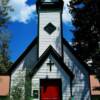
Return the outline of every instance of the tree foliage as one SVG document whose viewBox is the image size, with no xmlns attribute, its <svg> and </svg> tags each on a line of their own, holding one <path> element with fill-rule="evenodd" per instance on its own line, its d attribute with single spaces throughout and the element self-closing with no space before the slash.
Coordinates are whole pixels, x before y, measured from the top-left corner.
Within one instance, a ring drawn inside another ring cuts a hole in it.
<svg viewBox="0 0 100 100">
<path fill-rule="evenodd" d="M 9 19 L 8 12 L 9 8 L 7 4 L 8 4 L 8 0 L 0 0 L 0 73 L 6 72 L 9 67 L 11 66 L 11 62 L 9 60 L 9 45 L 10 33 L 7 27 L 7 23 Z"/>
<path fill-rule="evenodd" d="M 3 25 L 3 28 L 6 23 L 9 19 L 8 13 L 9 7 L 7 4 L 8 4 L 8 0 L 0 0 L 0 27 L 2 27 Z"/>
<path fill-rule="evenodd" d="M 71 0 L 70 2 L 69 9 L 70 7 L 70 12 L 72 16 L 73 17 L 72 22 L 75 27 L 75 28 L 76 29 L 72 30 L 75 37 L 75 39 L 73 39 L 73 46 L 78 55 L 90 66 L 91 66 L 91 69 L 95 71 L 97 74 L 97 76 L 100 80 L 100 75 L 97 73 L 100 72 L 100 60 L 99 62 L 100 58 L 100 30 L 99 26 L 100 27 L 99 23 L 100 13 L 100 0 Z M 90 62 L 92 63 L 89 63 Z"/>
<path fill-rule="evenodd" d="M 11 100 L 22 100 L 23 94 L 22 96 L 23 92 L 22 89 L 21 84 L 16 85 L 18 86 L 13 86 L 13 90 L 11 94 L 12 97 Z"/>
</svg>

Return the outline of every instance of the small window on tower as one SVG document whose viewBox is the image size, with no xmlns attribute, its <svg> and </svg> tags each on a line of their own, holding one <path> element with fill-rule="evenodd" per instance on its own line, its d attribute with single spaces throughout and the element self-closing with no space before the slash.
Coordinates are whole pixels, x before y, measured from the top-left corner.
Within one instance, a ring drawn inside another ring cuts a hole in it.
<svg viewBox="0 0 100 100">
<path fill-rule="evenodd" d="M 52 34 L 56 29 L 56 28 L 52 23 L 48 23 L 44 28 L 44 29 L 47 33 Z"/>
<path fill-rule="evenodd" d="M 34 99 L 38 98 L 38 90 L 33 90 L 33 97 Z"/>
</svg>

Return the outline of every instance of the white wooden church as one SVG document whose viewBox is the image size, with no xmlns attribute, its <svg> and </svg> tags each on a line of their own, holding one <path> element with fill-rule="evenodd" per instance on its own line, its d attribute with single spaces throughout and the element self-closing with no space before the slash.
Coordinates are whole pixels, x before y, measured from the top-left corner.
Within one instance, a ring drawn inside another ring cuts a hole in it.
<svg viewBox="0 0 100 100">
<path fill-rule="evenodd" d="M 17 100 L 14 96 L 13 92 L 17 91 L 15 89 L 19 90 L 18 92 L 21 96 L 19 100 L 91 100 L 89 76 L 90 71 L 87 65 L 81 61 L 79 57 L 77 56 L 72 48 L 68 43 L 63 37 L 62 30 L 62 19 L 63 1 L 61 0 L 38 0 L 36 4 L 37 8 L 38 20 L 38 34 L 37 36 L 25 51 L 18 59 L 15 63 L 8 71 L 11 77 L 10 92 L 10 96 L 11 100 Z"/>
</svg>

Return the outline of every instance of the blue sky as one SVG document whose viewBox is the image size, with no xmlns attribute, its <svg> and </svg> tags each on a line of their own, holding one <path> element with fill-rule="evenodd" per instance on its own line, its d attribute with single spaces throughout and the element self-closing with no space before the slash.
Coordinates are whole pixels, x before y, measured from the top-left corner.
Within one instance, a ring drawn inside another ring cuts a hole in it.
<svg viewBox="0 0 100 100">
<path fill-rule="evenodd" d="M 17 58 L 18 60 L 18 58 L 28 46 L 36 36 L 37 34 L 37 21 L 36 6 L 35 4 L 36 0 L 10 0 L 9 5 L 12 6 L 13 9 L 14 7 L 14 11 L 13 12 L 9 12 L 9 14 L 11 17 L 9 24 L 9 29 L 11 32 L 10 49 L 10 57 L 12 61 L 16 61 Z M 66 40 L 71 41 L 71 40 L 73 37 L 73 36 L 70 31 L 73 27 L 71 23 L 71 16 L 68 11 L 67 5 L 69 1 L 70 0 L 64 0 L 64 4 L 63 15 L 62 14 L 63 18 L 63 34 L 66 39 Z"/>
</svg>

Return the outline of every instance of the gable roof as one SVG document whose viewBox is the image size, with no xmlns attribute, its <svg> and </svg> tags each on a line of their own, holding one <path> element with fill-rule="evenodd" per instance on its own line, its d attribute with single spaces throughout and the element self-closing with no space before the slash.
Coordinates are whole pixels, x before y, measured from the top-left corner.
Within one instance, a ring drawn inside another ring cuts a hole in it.
<svg viewBox="0 0 100 100">
<path fill-rule="evenodd" d="M 7 72 L 8 75 L 11 75 L 14 70 L 15 70 L 18 65 L 25 57 L 35 45 L 36 44 L 37 44 L 38 37 L 36 37 L 28 47 L 22 54 L 16 61 L 12 66 Z"/>
<path fill-rule="evenodd" d="M 38 37 L 36 37 L 32 42 L 22 54 L 11 67 L 7 72 L 8 73 L 3 73 L 3 75 L 6 74 L 7 75 L 11 75 L 13 71 L 17 68 L 18 65 L 25 57 L 36 44 L 38 44 Z M 78 60 L 84 67 L 89 73 L 90 75 L 91 71 L 87 65 L 87 64 L 83 62 L 79 56 L 77 55 L 73 49 L 64 38 L 62 40 L 64 45 L 65 45 L 76 58 L 77 60 L 78 58 Z M 49 46 L 48 50 L 50 48 Z M 54 51 L 56 50 L 51 50 Z M 47 50 L 46 49 L 46 51 L 47 51 Z M 57 55 L 58 55 L 58 54 L 57 53 Z M 1 75 L 1 74 L 0 73 L 0 75 Z"/>
<path fill-rule="evenodd" d="M 75 57 L 79 62 L 79 63 L 83 65 L 84 67 L 88 72 L 90 75 L 92 73 L 88 65 L 84 62 L 83 61 L 76 53 L 73 48 L 69 45 L 67 41 L 63 38 L 63 43 L 69 50 Z"/>
<path fill-rule="evenodd" d="M 52 46 L 49 46 L 47 49 L 42 55 L 39 59 L 35 66 L 32 70 L 30 74 L 28 74 L 32 77 L 37 71 L 41 66 L 45 60 L 46 60 L 49 55 L 52 55 L 53 56 L 56 61 L 57 59 L 57 61 L 61 66 L 61 67 L 71 78 L 72 80 L 74 77 L 74 76 L 72 72 L 71 72 L 69 68 L 68 70 L 68 68 L 64 63 L 62 57 L 59 55 L 58 54 L 53 48 Z"/>
</svg>

